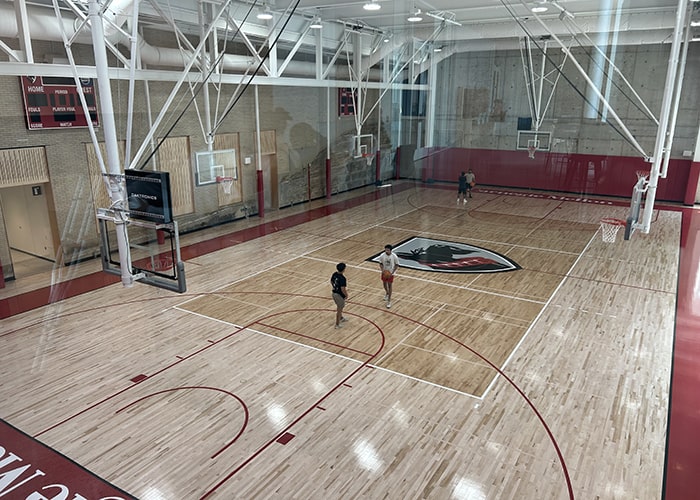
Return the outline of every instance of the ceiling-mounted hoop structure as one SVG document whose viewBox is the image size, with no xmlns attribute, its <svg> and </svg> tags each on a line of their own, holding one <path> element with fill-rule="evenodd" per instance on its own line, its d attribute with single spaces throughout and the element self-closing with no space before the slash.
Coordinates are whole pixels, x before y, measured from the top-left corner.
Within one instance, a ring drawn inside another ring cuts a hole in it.
<svg viewBox="0 0 700 500">
<path fill-rule="evenodd" d="M 540 64 L 536 64 L 533 55 L 533 43 L 530 38 L 525 37 L 520 39 L 520 50 L 529 107 L 535 133 L 540 130 L 549 109 L 562 73 L 562 69 L 569 56 L 567 51 L 560 65 L 552 70 L 546 71 L 548 42 L 544 40 L 540 46 L 541 52 Z M 545 91 L 549 92 L 545 101 Z"/>
</svg>

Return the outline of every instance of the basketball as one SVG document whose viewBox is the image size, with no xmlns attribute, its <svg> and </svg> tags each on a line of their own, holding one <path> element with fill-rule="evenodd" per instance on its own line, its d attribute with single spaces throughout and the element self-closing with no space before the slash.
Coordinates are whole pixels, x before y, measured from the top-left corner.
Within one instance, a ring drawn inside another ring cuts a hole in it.
<svg viewBox="0 0 700 500">
<path fill-rule="evenodd" d="M 475 182 L 473 180 L 470 184 L 471 187 L 474 187 L 475 186 Z"/>
<path fill-rule="evenodd" d="M 385 280 L 386 280 L 390 278 L 392 274 L 391 271 L 387 270 L 383 270 L 382 273 L 382 279 Z"/>
</svg>

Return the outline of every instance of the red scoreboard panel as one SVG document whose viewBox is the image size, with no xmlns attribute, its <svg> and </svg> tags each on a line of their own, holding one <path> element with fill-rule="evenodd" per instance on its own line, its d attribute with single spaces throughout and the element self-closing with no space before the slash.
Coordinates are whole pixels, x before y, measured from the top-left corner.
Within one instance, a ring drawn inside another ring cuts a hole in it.
<svg viewBox="0 0 700 500">
<path fill-rule="evenodd" d="M 21 80 L 27 124 L 29 130 L 80 127 L 88 127 L 86 117 L 81 104 L 75 80 L 69 77 L 49 77 L 21 76 Z M 92 78 L 82 78 L 81 82 L 93 126 L 99 126 L 97 111 L 95 87 Z"/>
</svg>

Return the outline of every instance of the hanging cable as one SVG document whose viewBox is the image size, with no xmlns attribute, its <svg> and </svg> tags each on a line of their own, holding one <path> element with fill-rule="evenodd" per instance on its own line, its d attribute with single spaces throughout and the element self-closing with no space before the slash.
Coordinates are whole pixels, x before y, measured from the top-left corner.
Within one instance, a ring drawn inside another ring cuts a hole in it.
<svg viewBox="0 0 700 500">
<path fill-rule="evenodd" d="M 602 65 L 597 59 L 593 57 L 592 50 L 582 43 L 577 35 L 569 25 L 571 21 L 567 16 L 563 16 L 562 22 L 573 39 L 595 65 L 602 71 L 605 78 L 637 109 L 648 118 L 657 121 L 649 109 L 640 107 L 636 101 L 632 99 L 630 95 L 615 81 L 607 68 L 607 65 Z M 594 42 L 588 35 L 584 33 L 585 37 L 616 71 L 615 65 L 599 47 Z"/>
<path fill-rule="evenodd" d="M 141 166 L 136 168 L 136 170 L 143 170 L 148 163 L 171 133 L 199 94 L 202 89 L 215 69 L 217 64 L 222 60 L 224 53 L 222 52 L 217 58 L 215 62 L 211 67 L 196 90 L 192 94 L 189 100 L 180 113 L 174 120 L 172 124 L 163 136 L 152 149 L 151 153 L 142 161 Z M 245 23 L 248 18 L 255 7 L 257 0 L 249 7 L 242 22 Z M 240 30 L 240 27 L 236 32 L 237 34 Z M 181 103 L 184 99 L 184 95 L 181 100 Z"/>
<path fill-rule="evenodd" d="M 245 91 L 250 85 L 272 50 L 277 44 L 282 34 L 285 30 L 297 8 L 301 0 L 296 0 L 293 8 L 286 10 L 289 12 L 285 21 L 280 30 L 278 30 L 277 34 L 272 44 L 267 49 L 249 80 L 245 84 L 243 89 L 235 100 L 224 112 L 220 120 L 212 129 L 212 133 L 215 133 L 225 118 L 233 109 L 238 102 Z"/>
<path fill-rule="evenodd" d="M 210 77 L 222 60 L 226 53 L 221 52 L 212 65 L 208 72 L 198 86 L 187 103 L 163 136 L 158 142 L 149 155 L 143 160 L 141 166 L 137 169 L 142 170 L 159 149 L 163 142 L 167 139 L 201 91 L 204 85 L 206 85 Z M 272 44 L 269 46 L 249 80 L 245 84 L 243 90 L 235 100 L 224 112 L 220 120 L 212 129 L 212 134 L 214 134 L 226 116 L 230 113 L 261 68 L 273 48 L 275 47 L 297 8 L 301 0 L 296 0 L 293 8 L 287 9 L 289 13 L 282 27 L 278 32 Z M 257 5 L 257 0 L 255 0 L 250 6 L 243 19 L 242 24 L 245 23 Z M 241 30 L 238 27 L 234 36 Z"/>
<path fill-rule="evenodd" d="M 575 92 L 590 106 L 595 109 L 598 116 L 602 118 L 602 112 L 597 108 L 562 70 L 561 68 L 558 68 L 556 62 L 546 52 L 538 42 L 536 38 L 521 20 L 510 5 L 504 0 L 500 0 L 501 3 L 515 21 L 527 36 L 544 55 L 548 62 L 554 66 L 561 75 L 570 85 Z M 646 157 L 649 155 L 644 151 L 624 134 L 618 127 L 607 121 L 606 123 L 628 143 L 636 150 Z"/>
</svg>

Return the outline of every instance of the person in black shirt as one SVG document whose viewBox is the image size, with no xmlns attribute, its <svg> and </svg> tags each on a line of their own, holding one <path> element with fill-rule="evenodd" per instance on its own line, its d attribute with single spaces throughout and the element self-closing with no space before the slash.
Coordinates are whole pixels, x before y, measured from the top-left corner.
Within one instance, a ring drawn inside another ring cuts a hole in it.
<svg viewBox="0 0 700 500">
<path fill-rule="evenodd" d="M 467 177 L 464 171 L 462 171 L 458 179 L 458 191 L 457 204 L 463 203 L 466 204 L 467 184 Z"/>
<path fill-rule="evenodd" d="M 330 281 L 332 285 L 332 297 L 337 306 L 335 325 L 336 330 L 337 329 L 342 327 L 342 323 L 346 321 L 342 314 L 345 303 L 348 297 L 347 290 L 347 281 L 343 273 L 346 268 L 346 264 L 341 262 L 336 265 L 337 271 L 333 273 Z"/>
</svg>

